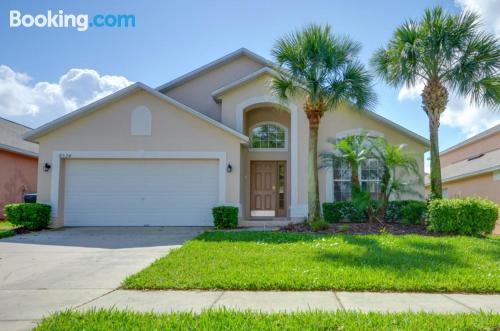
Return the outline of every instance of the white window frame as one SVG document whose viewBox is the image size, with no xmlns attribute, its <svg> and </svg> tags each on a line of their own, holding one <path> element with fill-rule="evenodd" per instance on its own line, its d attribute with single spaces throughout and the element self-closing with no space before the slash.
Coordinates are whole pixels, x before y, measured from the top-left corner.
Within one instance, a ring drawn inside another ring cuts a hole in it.
<svg viewBox="0 0 500 331">
<path fill-rule="evenodd" d="M 249 140 L 250 145 L 249 150 L 251 152 L 287 152 L 288 150 L 288 134 L 289 136 L 288 128 L 284 125 L 280 123 L 272 121 L 263 121 L 265 122 L 260 122 L 253 125 L 249 128 L 248 137 L 249 135 L 250 142 Z M 253 129 L 264 125 L 273 125 L 278 127 L 284 130 L 285 138 L 284 136 L 284 141 L 285 147 L 283 148 L 255 148 L 251 147 L 252 145 L 251 138 Z"/>
<path fill-rule="evenodd" d="M 335 182 L 351 182 L 351 179 L 338 179 L 334 178 L 334 174 L 333 167 L 327 172 L 327 176 L 332 179 L 331 180 L 331 192 L 330 194 L 327 190 L 327 196 L 329 201 L 350 201 L 348 200 L 335 200 L 335 190 L 334 188 Z M 365 182 L 376 182 L 380 183 L 380 179 L 367 179 L 363 180 L 362 177 L 362 166 L 360 166 L 358 170 L 358 177 L 360 181 L 360 185 L 362 185 L 364 181 Z"/>
</svg>

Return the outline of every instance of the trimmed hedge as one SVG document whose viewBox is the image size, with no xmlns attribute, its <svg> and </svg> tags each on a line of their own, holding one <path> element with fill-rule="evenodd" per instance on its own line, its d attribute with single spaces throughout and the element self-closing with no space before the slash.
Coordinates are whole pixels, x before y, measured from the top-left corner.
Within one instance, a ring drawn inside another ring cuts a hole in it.
<svg viewBox="0 0 500 331">
<path fill-rule="evenodd" d="M 239 208 L 230 206 L 220 206 L 212 208 L 212 211 L 214 226 L 219 229 L 229 229 L 236 228 L 238 224 L 238 218 Z"/>
<path fill-rule="evenodd" d="M 323 203 L 322 207 L 324 219 L 329 223 L 337 223 L 346 220 L 353 222 L 361 222 L 366 221 L 366 217 L 365 213 L 356 209 L 351 201 L 337 201 L 335 202 L 327 203 Z"/>
<path fill-rule="evenodd" d="M 429 220 L 429 230 L 437 232 L 451 233 L 465 235 L 481 235 L 490 234 L 494 229 L 498 216 L 498 205 L 490 200 L 474 197 L 475 198 L 453 199 L 435 199 L 430 201 L 428 214 Z"/>
<path fill-rule="evenodd" d="M 425 201 L 409 200 L 399 200 L 397 201 L 390 201 L 384 217 L 385 222 L 401 222 L 407 224 L 423 224 L 427 210 L 427 205 Z M 365 213 L 357 210 L 351 201 L 336 201 L 338 202 L 323 203 L 323 215 L 325 220 L 330 223 L 336 223 L 347 220 L 353 222 L 363 222 L 367 221 L 367 217 Z"/>
<path fill-rule="evenodd" d="M 21 226 L 29 230 L 35 231 L 36 230 L 40 230 L 46 227 L 50 223 L 51 219 L 51 206 L 49 205 L 38 203 L 19 203 L 17 204 L 9 204 L 5 206 L 5 215 L 8 221 L 14 225 Z"/>
</svg>

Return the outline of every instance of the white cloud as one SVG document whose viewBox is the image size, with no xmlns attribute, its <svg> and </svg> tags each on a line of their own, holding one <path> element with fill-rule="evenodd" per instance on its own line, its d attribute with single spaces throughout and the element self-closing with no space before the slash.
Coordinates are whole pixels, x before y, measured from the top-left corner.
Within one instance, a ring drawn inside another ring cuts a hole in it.
<svg viewBox="0 0 500 331">
<path fill-rule="evenodd" d="M 412 100 L 418 100 L 421 98 L 421 94 L 424 87 L 424 83 L 422 82 L 417 82 L 416 84 L 410 87 L 404 86 L 404 87 L 400 89 L 398 96 L 398 101 L 402 101 L 407 99 Z"/>
<path fill-rule="evenodd" d="M 484 26 L 489 31 L 500 35 L 500 1 L 496 0 L 455 0 L 456 4 L 460 7 L 465 10 L 473 11 L 479 14 L 483 20 Z"/>
<path fill-rule="evenodd" d="M 28 125 L 35 127 L 81 107 L 125 87 L 131 84 L 129 80 L 122 76 L 101 75 L 93 69 L 71 69 L 59 78 L 58 82 L 53 83 L 43 81 L 32 84 L 32 79 L 28 74 L 16 72 L 6 65 L 0 65 L 0 116 Z"/>
</svg>

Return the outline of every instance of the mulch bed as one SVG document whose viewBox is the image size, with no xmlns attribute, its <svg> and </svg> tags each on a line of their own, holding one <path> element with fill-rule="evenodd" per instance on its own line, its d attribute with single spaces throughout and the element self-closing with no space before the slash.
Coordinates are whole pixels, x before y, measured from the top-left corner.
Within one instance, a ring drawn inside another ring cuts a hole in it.
<svg viewBox="0 0 500 331">
<path fill-rule="evenodd" d="M 290 224 L 280 228 L 280 231 L 287 232 L 299 232 L 322 233 L 348 234 L 355 235 L 375 234 L 388 233 L 396 235 L 416 234 L 428 236 L 438 236 L 443 235 L 438 233 L 428 231 L 424 225 L 409 225 L 398 223 L 386 223 L 382 224 L 376 223 L 365 223 L 358 222 L 354 223 L 332 223 L 328 229 L 315 232 L 312 231 L 310 225 L 306 223 Z"/>
</svg>

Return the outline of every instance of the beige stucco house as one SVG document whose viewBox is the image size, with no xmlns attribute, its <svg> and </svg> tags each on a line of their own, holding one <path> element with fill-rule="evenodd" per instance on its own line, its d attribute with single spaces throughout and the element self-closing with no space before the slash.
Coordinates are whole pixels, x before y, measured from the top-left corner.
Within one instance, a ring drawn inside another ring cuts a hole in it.
<svg viewBox="0 0 500 331">
<path fill-rule="evenodd" d="M 499 124 L 441 152 L 440 156 L 442 172 L 443 191 L 443 195 L 450 198 L 455 197 L 478 196 L 487 198 L 500 204 L 500 124 Z M 426 187 L 430 186 L 426 179 Z"/>
<path fill-rule="evenodd" d="M 216 205 L 231 205 L 240 207 L 240 225 L 257 225 L 261 222 L 286 222 L 303 219 L 307 214 L 307 175 L 308 123 L 302 108 L 303 100 L 297 99 L 284 105 L 271 93 L 270 82 L 276 73 L 274 64 L 245 49 L 241 49 L 154 89 L 141 83 L 137 83 L 38 128 L 24 137 L 40 145 L 39 165 L 49 164 L 50 168 L 39 166 L 38 181 L 38 201 L 52 204 L 56 226 L 153 226 L 212 225 L 211 208 Z M 423 175 L 424 152 L 428 149 L 428 140 L 372 112 L 363 112 L 345 107 L 324 116 L 319 133 L 319 151 L 330 150 L 329 139 L 367 131 L 374 135 L 382 135 L 395 144 L 405 144 L 416 154 Z M 334 178 L 332 170 L 320 170 L 320 194 L 322 202 L 346 198 L 346 185 L 342 178 Z M 370 187 L 376 188 L 376 183 L 370 183 Z M 423 184 L 417 188 L 423 193 Z"/>
</svg>

